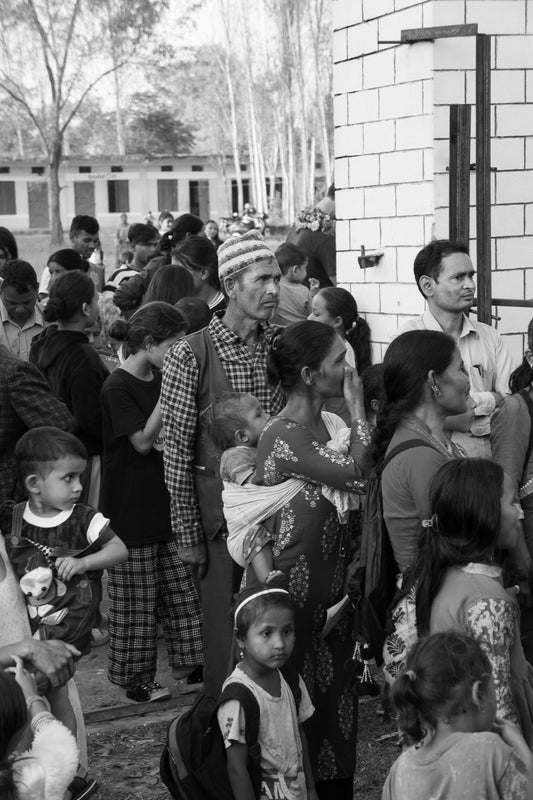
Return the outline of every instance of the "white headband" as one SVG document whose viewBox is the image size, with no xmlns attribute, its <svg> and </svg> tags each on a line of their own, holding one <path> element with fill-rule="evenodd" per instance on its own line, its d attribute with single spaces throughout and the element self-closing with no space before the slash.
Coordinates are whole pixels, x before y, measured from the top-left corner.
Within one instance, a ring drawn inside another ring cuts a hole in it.
<svg viewBox="0 0 533 800">
<path fill-rule="evenodd" d="M 272 593 L 282 593 L 288 595 L 290 594 L 287 590 L 280 588 L 273 588 L 259 591 L 252 595 L 244 599 L 237 607 L 234 613 L 234 625 L 236 626 L 237 622 L 237 618 L 240 611 L 251 601 L 258 597 Z"/>
</svg>

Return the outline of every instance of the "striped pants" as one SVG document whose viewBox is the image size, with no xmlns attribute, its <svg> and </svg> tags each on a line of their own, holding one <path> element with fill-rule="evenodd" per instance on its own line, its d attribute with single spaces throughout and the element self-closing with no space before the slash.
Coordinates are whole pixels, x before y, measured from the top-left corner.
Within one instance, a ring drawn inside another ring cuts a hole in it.
<svg viewBox="0 0 533 800">
<path fill-rule="evenodd" d="M 128 561 L 109 569 L 108 591 L 110 600 L 110 616 L 109 680 L 128 689 L 154 680 L 157 663 L 157 620 L 163 625 L 170 667 L 195 666 L 203 663 L 201 619 L 201 608 L 189 567 L 179 559 L 176 540 L 172 539 L 166 542 L 128 547 Z"/>
</svg>

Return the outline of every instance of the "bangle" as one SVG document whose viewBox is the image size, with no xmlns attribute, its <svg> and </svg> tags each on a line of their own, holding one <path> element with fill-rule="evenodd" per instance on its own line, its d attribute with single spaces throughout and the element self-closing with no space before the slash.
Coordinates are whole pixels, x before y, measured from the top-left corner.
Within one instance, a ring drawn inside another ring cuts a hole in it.
<svg viewBox="0 0 533 800">
<path fill-rule="evenodd" d="M 37 694 L 27 697 L 26 704 L 29 711 L 31 705 L 35 702 L 40 702 L 44 704 L 45 708 L 49 711 L 50 707 L 47 700 L 41 696 Z"/>
</svg>

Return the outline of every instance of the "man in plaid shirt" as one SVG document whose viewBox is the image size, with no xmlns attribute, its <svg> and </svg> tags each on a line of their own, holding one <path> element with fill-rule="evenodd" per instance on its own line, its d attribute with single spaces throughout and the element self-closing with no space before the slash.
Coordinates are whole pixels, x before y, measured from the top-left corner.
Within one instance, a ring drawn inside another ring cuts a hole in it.
<svg viewBox="0 0 533 800">
<path fill-rule="evenodd" d="M 198 417 L 217 393 L 227 390 L 253 393 L 267 413 L 273 415 L 280 411 L 283 403 L 281 389 L 269 385 L 266 370 L 266 355 L 273 331 L 268 322 L 277 307 L 281 271 L 274 256 L 257 233 L 251 232 L 241 237 L 228 240 L 218 249 L 220 281 L 229 300 L 223 318 L 213 317 L 208 327 L 177 343 L 169 351 L 164 361 L 161 403 L 165 434 L 165 476 L 171 499 L 172 526 L 179 543 L 179 554 L 201 581 L 204 657 L 204 691 L 211 696 L 218 697 L 229 666 L 232 636 L 232 627 L 229 613 L 234 592 L 239 588 L 240 572 L 229 556 L 226 546 L 227 531 L 223 515 L 221 495 L 222 487 L 218 472 L 218 461 Z"/>
<path fill-rule="evenodd" d="M 9 499 L 21 499 L 15 496 L 15 474 L 14 451 L 18 439 L 29 429 L 46 425 L 56 427 L 71 432 L 76 428 L 73 418 L 65 405 L 55 397 L 47 383 L 37 368 L 14 355 L 5 346 L 0 346 L 0 504 Z"/>
</svg>

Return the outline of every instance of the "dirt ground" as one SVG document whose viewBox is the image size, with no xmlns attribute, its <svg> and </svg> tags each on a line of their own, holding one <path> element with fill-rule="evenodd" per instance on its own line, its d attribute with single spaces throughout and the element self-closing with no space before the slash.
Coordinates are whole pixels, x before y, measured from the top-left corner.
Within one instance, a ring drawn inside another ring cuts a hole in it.
<svg viewBox="0 0 533 800">
<path fill-rule="evenodd" d="M 76 678 L 86 718 L 90 768 L 91 775 L 97 779 L 101 787 L 97 800 L 168 800 L 169 796 L 159 777 L 159 759 L 169 722 L 187 704 L 193 701 L 194 695 L 178 697 L 166 663 L 163 641 L 159 640 L 159 670 L 156 678 L 173 691 L 173 699 L 162 703 L 135 705 L 125 703 L 118 690 L 107 680 L 107 646 L 94 649 L 90 656 L 81 660 L 77 668 Z M 380 699 L 362 697 L 360 703 L 358 754 L 354 800 L 380 800 L 383 783 L 390 766 L 398 754 L 393 722 L 383 722 Z M 135 716 L 120 717 L 124 713 Z"/>
</svg>

